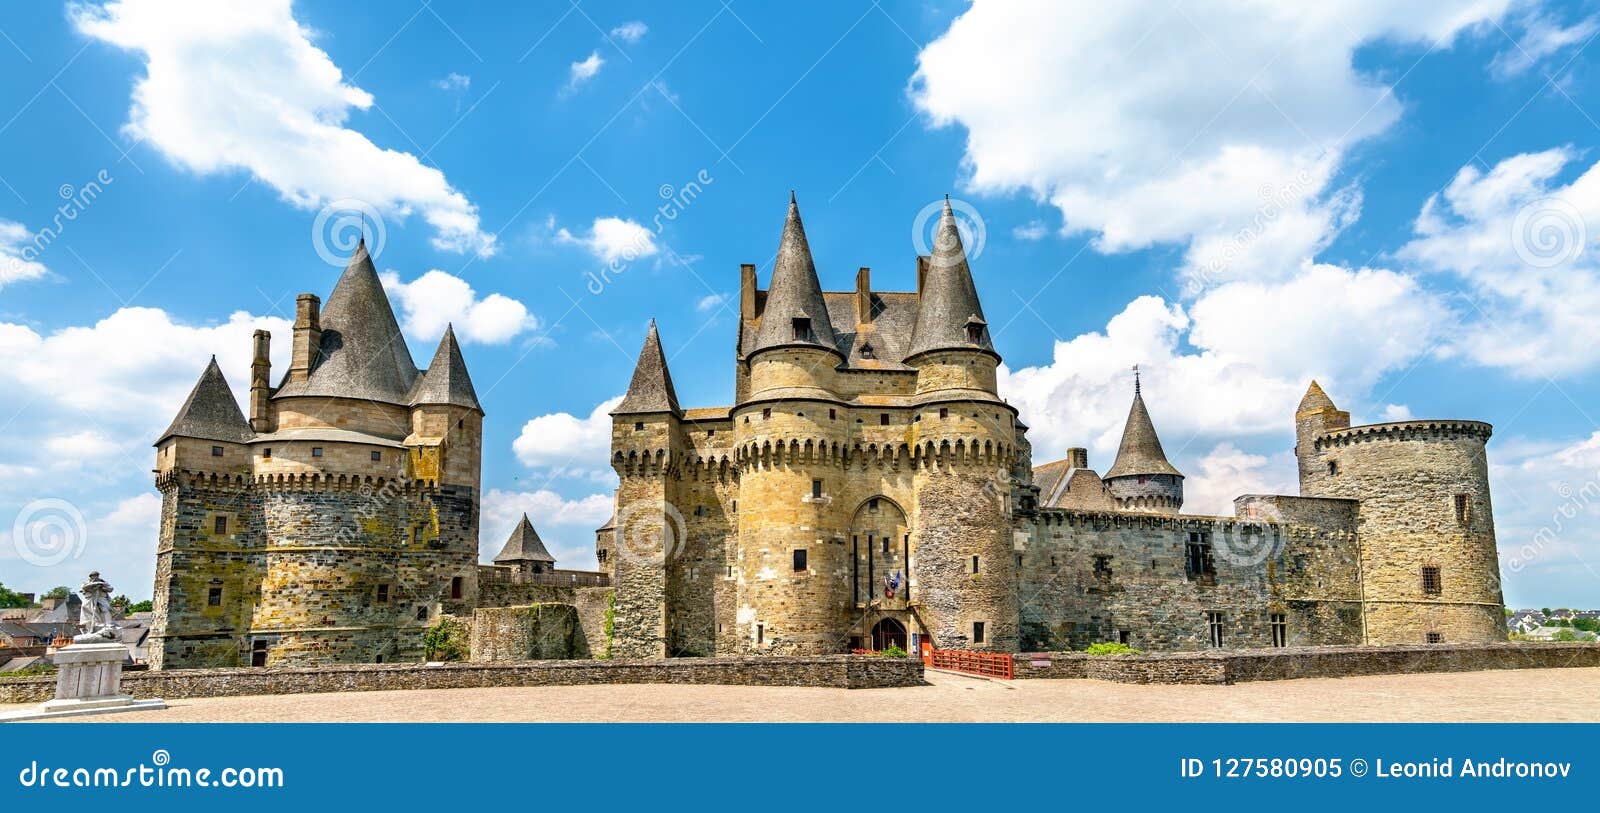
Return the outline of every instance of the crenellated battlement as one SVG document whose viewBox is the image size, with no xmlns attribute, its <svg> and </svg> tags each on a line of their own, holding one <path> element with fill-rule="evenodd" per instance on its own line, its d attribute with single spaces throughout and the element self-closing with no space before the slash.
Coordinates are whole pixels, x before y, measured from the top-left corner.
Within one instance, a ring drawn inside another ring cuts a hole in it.
<svg viewBox="0 0 1600 813">
<path fill-rule="evenodd" d="M 1379 441 L 1426 441 L 1466 439 L 1484 442 L 1490 438 L 1493 430 L 1491 424 L 1477 421 L 1444 419 L 1446 420 L 1413 420 L 1357 426 L 1326 432 L 1315 439 L 1316 450 L 1359 443 Z"/>
</svg>

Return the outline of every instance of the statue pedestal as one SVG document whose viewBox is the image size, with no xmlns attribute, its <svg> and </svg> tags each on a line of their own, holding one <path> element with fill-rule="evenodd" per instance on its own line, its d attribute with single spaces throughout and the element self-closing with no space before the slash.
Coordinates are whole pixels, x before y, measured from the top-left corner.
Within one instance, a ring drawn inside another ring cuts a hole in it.
<svg viewBox="0 0 1600 813">
<path fill-rule="evenodd" d="M 57 650 L 51 659 L 59 671 L 55 698 L 40 705 L 37 710 L 0 715 L 0 721 L 15 721 L 127 711 L 166 708 L 165 701 L 158 699 L 138 700 L 120 691 L 122 667 L 128 651 L 122 644 L 107 642 L 68 645 Z"/>
</svg>

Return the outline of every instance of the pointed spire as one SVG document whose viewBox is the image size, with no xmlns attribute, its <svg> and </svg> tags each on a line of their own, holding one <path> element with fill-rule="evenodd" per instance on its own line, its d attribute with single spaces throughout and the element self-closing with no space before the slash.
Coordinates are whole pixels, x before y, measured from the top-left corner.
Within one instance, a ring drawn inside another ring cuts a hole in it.
<svg viewBox="0 0 1600 813">
<path fill-rule="evenodd" d="M 936 228 L 933 253 L 929 261 L 919 298 L 917 319 L 907 357 L 931 351 L 952 349 L 994 351 L 951 204 L 946 195 L 940 220 Z"/>
<path fill-rule="evenodd" d="M 254 435 L 243 415 L 213 355 L 210 361 L 172 422 L 156 443 L 160 443 L 173 436 L 230 442 L 248 442 Z"/>
<path fill-rule="evenodd" d="M 307 395 L 358 398 L 404 405 L 419 375 L 363 238 L 358 244 L 347 266 L 320 312 L 320 359 L 305 381 L 286 383 L 274 397 Z"/>
<path fill-rule="evenodd" d="M 1167 459 L 1137 383 L 1138 375 L 1136 370 L 1136 389 L 1115 462 L 1103 479 L 1129 476 L 1162 474 L 1166 475 L 1183 476 Z"/>
<path fill-rule="evenodd" d="M 644 344 L 639 355 L 629 388 L 623 400 L 610 414 L 615 415 L 666 412 L 676 415 L 681 414 L 665 356 L 662 350 L 658 330 L 652 318 Z"/>
<path fill-rule="evenodd" d="M 1297 413 L 1313 412 L 1328 409 L 1336 409 L 1335 405 L 1316 380 L 1312 380 L 1297 408 Z"/>
<path fill-rule="evenodd" d="M 494 557 L 493 562 L 500 564 L 537 561 L 553 565 L 556 560 L 548 551 L 529 519 L 528 515 L 524 513 L 499 554 Z"/>
<path fill-rule="evenodd" d="M 433 404 L 448 404 L 483 411 L 471 381 L 451 324 L 447 324 L 447 328 L 430 365 L 423 373 L 410 400 L 410 405 Z"/>
<path fill-rule="evenodd" d="M 818 345 L 838 353 L 837 342 L 823 297 L 819 280 L 794 195 L 791 190 L 791 197 L 757 338 L 752 352 L 770 347 L 799 344 Z"/>
</svg>

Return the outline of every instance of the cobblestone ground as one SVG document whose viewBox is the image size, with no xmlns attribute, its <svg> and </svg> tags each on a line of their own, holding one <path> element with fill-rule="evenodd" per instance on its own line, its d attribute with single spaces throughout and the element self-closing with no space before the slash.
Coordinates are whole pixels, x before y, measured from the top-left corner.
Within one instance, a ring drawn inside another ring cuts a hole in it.
<svg viewBox="0 0 1600 813">
<path fill-rule="evenodd" d="M 651 685 L 420 690 L 172 700 L 168 710 L 76 718 L 91 722 L 424 721 L 825 721 L 838 722 L 1133 721 L 1600 721 L 1600 706 L 1590 701 L 1594 685 L 1600 685 L 1600 668 L 1403 675 L 1248 683 L 1231 686 L 1143 686 L 1079 680 L 995 681 L 929 672 L 927 687 L 873 690 Z"/>
</svg>

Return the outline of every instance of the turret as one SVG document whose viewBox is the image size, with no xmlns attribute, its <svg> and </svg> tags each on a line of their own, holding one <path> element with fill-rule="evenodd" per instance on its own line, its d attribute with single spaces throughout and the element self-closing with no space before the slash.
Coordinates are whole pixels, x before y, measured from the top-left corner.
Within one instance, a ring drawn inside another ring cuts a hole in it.
<svg viewBox="0 0 1600 813">
<path fill-rule="evenodd" d="M 759 399 L 763 394 L 793 397 L 829 397 L 833 370 L 844 360 L 826 305 L 795 197 L 792 193 L 774 265 L 773 277 L 762 308 L 756 340 L 749 354 L 752 396 Z"/>
<path fill-rule="evenodd" d="M 1295 451 L 1298 463 L 1301 488 L 1302 493 L 1310 493 L 1318 488 L 1318 484 L 1331 475 L 1337 475 L 1337 465 L 1331 473 L 1328 468 L 1328 462 L 1323 460 L 1316 447 L 1317 438 L 1328 432 L 1350 428 L 1350 413 L 1338 409 L 1317 382 L 1313 379 L 1297 408 L 1295 419 L 1296 438 Z"/>
<path fill-rule="evenodd" d="M 921 394 L 937 390 L 973 390 L 984 400 L 997 400 L 996 371 L 1000 358 L 994 349 L 954 214 L 947 196 L 936 231 L 933 255 L 919 265 L 919 288 L 917 320 L 905 361 L 918 369 L 917 392 Z"/>
<path fill-rule="evenodd" d="M 1144 513 L 1177 514 L 1183 502 L 1182 486 L 1184 477 L 1167 459 L 1142 396 L 1138 375 L 1136 370 L 1134 396 L 1115 462 L 1103 478 L 1118 509 Z"/>
<path fill-rule="evenodd" d="M 531 523 L 528 515 L 524 513 L 500 552 L 493 559 L 495 564 L 509 567 L 521 575 L 529 575 L 547 573 L 554 569 L 555 559 L 549 552 Z"/>
<path fill-rule="evenodd" d="M 171 423 L 156 442 L 158 471 L 177 469 L 212 472 L 245 471 L 250 465 L 246 444 L 254 437 L 250 424 L 246 421 L 216 360 L 213 356 Z"/>
<path fill-rule="evenodd" d="M 434 479 L 453 485 L 479 488 L 481 472 L 481 425 L 483 413 L 451 325 L 447 326 L 431 363 L 418 380 L 410 401 L 412 409 L 412 434 L 403 442 L 412 450 L 414 474 L 419 477 Z"/>
</svg>

